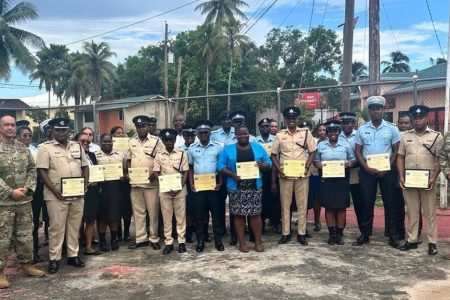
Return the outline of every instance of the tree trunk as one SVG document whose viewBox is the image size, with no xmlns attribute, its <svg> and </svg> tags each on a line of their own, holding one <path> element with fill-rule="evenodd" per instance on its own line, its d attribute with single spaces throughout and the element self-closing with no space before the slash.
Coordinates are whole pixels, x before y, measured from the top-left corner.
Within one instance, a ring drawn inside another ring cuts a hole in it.
<svg viewBox="0 0 450 300">
<path fill-rule="evenodd" d="M 206 102 L 207 120 L 211 119 L 210 118 L 210 111 L 209 94 L 209 65 L 207 65 L 206 70 Z"/>
<path fill-rule="evenodd" d="M 233 52 L 235 52 L 231 50 L 230 57 L 230 66 L 228 82 L 228 89 L 227 106 L 227 111 L 229 112 L 231 108 L 231 99 L 230 95 L 231 91 L 231 81 L 232 75 L 233 57 Z"/>
<path fill-rule="evenodd" d="M 79 110 L 79 106 L 81 102 L 81 96 L 79 95 L 75 95 L 75 107 L 74 111 L 75 119 L 75 129 L 74 127 L 75 132 L 80 132 L 83 127 L 83 118 L 80 114 Z"/>
<path fill-rule="evenodd" d="M 50 104 L 51 106 L 50 102 L 51 94 L 51 89 L 49 89 L 48 92 L 48 109 L 47 114 L 48 112 L 48 118 L 51 118 L 50 113 Z"/>
<path fill-rule="evenodd" d="M 186 89 L 185 96 L 186 97 L 184 105 L 184 113 L 183 111 L 184 120 L 186 120 L 187 116 L 188 101 L 187 97 L 189 96 L 190 78 L 191 77 L 188 77 L 186 85 Z"/>
</svg>

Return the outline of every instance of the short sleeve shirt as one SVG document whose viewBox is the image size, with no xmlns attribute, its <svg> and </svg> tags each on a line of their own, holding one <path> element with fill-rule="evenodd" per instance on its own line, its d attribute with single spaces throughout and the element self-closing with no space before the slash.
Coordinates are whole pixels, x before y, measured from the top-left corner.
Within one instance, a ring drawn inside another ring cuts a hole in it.
<svg viewBox="0 0 450 300">
<path fill-rule="evenodd" d="M 316 159 L 323 161 L 327 161 L 340 160 L 347 161 L 354 160 L 354 153 L 350 145 L 346 142 L 339 139 L 335 146 L 332 146 L 328 140 L 319 143 L 316 154 Z"/>
<path fill-rule="evenodd" d="M 286 159 L 299 160 L 307 160 L 309 155 L 317 150 L 317 146 L 315 141 L 309 129 L 297 127 L 294 133 L 291 133 L 288 129 L 284 129 L 277 133 L 275 140 L 272 145 L 272 154 L 280 155 L 280 163 L 282 164 Z"/>
<path fill-rule="evenodd" d="M 171 174 L 182 173 L 189 170 L 188 158 L 186 152 L 174 149 L 170 154 L 165 148 L 163 150 L 157 153 L 154 163 L 153 167 L 153 171 L 158 172 L 162 175 L 167 175 Z M 187 190 L 185 185 L 182 191 L 178 192 L 175 197 L 183 197 L 187 195 Z M 161 197 L 166 198 L 173 198 L 167 193 L 160 193 Z"/>
<path fill-rule="evenodd" d="M 363 146 L 363 150 L 362 153 L 365 160 L 368 155 L 388 153 L 392 156 L 392 145 L 393 145 L 401 141 L 401 136 L 399 131 L 397 127 L 390 123 L 384 120 L 383 119 L 380 125 L 377 129 L 370 121 L 360 126 L 357 131 L 355 138 L 355 143 Z"/>
<path fill-rule="evenodd" d="M 219 155 L 222 150 L 221 144 L 210 140 L 208 144 L 204 146 L 199 142 L 191 145 L 188 151 L 189 165 L 193 166 L 194 174 L 200 174 L 217 173 L 217 164 L 219 157 Z"/>
</svg>

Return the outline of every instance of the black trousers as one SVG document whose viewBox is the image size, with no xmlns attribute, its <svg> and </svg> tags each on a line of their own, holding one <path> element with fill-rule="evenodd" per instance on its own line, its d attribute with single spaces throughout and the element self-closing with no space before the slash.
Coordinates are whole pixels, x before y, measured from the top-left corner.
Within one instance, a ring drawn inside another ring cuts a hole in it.
<svg viewBox="0 0 450 300">
<path fill-rule="evenodd" d="M 363 215 L 363 202 L 361 194 L 359 182 L 355 184 L 351 184 L 350 187 L 350 191 L 354 208 L 357 220 L 358 226 L 358 227 L 361 231 L 361 227 Z"/>
<path fill-rule="evenodd" d="M 362 212 L 360 228 L 361 234 L 369 236 L 372 235 L 374 212 L 374 207 L 378 184 L 380 188 L 386 219 L 388 230 L 388 234 L 391 239 L 399 239 L 397 214 L 396 210 L 399 206 L 396 202 L 396 186 L 397 176 L 395 172 L 389 170 L 383 177 L 378 178 L 366 172 L 361 168 L 359 172 L 360 189 L 362 202 L 361 207 Z"/>
<path fill-rule="evenodd" d="M 46 203 L 45 204 L 43 193 L 44 185 L 39 179 L 36 186 L 35 194 L 34 192 L 32 202 L 33 225 L 33 229 L 32 233 L 33 239 L 33 246 L 34 252 L 38 252 L 38 235 L 40 216 L 42 210 L 44 225 L 44 232 L 47 240 L 48 238 L 49 217 L 48 213 Z"/>
<path fill-rule="evenodd" d="M 281 223 L 281 207 L 280 200 L 278 195 L 274 195 L 271 191 L 271 172 L 264 172 L 262 179 L 263 183 L 262 187 L 263 191 L 262 200 L 262 217 L 263 221 L 267 219 L 271 221 L 272 226 L 279 226 Z"/>
<path fill-rule="evenodd" d="M 219 192 L 211 191 L 200 191 L 202 192 L 192 193 L 192 198 L 191 198 L 194 210 L 195 222 L 197 224 L 204 224 L 204 216 L 209 212 L 211 213 L 213 229 L 214 238 L 215 242 L 221 241 L 223 235 L 224 221 L 222 210 L 222 204 L 219 196 Z M 205 226 L 196 226 L 196 236 L 198 241 L 203 241 L 206 237 Z"/>
</svg>

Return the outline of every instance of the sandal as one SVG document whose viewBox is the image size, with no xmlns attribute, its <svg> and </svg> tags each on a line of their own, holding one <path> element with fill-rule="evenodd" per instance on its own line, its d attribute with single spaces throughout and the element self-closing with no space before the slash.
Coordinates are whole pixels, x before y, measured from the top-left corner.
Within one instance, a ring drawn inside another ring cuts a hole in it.
<svg viewBox="0 0 450 300">
<path fill-rule="evenodd" d="M 243 252 L 244 253 L 248 253 L 249 251 L 248 247 L 246 246 L 248 245 L 243 244 L 245 245 L 240 245 L 239 247 L 239 251 Z"/>
<path fill-rule="evenodd" d="M 258 252 L 263 252 L 264 250 L 264 246 L 261 244 L 257 244 L 259 245 L 255 245 L 255 251 Z"/>
<path fill-rule="evenodd" d="M 91 251 L 85 250 L 84 253 L 84 255 L 100 255 L 101 253 L 100 251 L 96 250 Z"/>
</svg>

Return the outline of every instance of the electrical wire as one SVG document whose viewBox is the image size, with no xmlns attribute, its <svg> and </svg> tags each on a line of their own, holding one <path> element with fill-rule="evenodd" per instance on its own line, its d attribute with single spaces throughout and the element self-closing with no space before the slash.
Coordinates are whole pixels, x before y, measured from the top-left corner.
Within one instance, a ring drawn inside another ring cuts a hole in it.
<svg viewBox="0 0 450 300">
<path fill-rule="evenodd" d="M 434 21 L 431 10 L 429 4 L 428 0 L 425 0 L 428 10 L 429 14 L 432 24 L 436 38 L 440 49 L 441 55 L 442 53 L 442 58 L 446 58 L 445 57 L 439 38 L 436 29 Z"/>
<path fill-rule="evenodd" d="M 368 0 L 366 0 L 365 13 L 364 23 L 365 25 L 364 31 L 363 44 L 363 56 L 362 61 L 363 65 L 365 61 L 366 47 L 366 40 L 367 32 L 368 24 L 367 26 L 368 17 L 367 19 L 368 9 Z"/>
<path fill-rule="evenodd" d="M 300 95 L 300 90 L 302 85 L 304 68 L 306 64 L 306 57 L 308 46 L 308 41 L 307 43 L 304 51 L 303 58 L 303 62 L 300 75 L 299 89 L 298 90 Z M 312 20 L 314 12 L 315 4 L 315 0 L 313 0 L 309 23 L 308 32 L 308 37 L 309 37 L 311 29 L 312 24 Z"/>
<path fill-rule="evenodd" d="M 327 0 L 326 3 L 322 19 L 321 26 L 325 25 L 324 24 L 324 22 L 328 6 L 329 2 L 329 0 Z"/>
<path fill-rule="evenodd" d="M 294 7 L 291 9 L 282 21 L 278 27 L 279 29 L 284 23 L 290 16 L 293 12 L 300 4 L 302 0 L 298 0 Z"/>
<path fill-rule="evenodd" d="M 382 8 L 388 22 L 388 24 L 390 28 L 392 35 L 397 47 L 397 51 L 400 51 L 399 45 L 395 36 L 392 25 L 390 21 L 390 19 L 384 4 L 384 2 L 385 1 L 381 0 Z"/>
<path fill-rule="evenodd" d="M 259 21 L 273 6 L 278 0 L 274 0 L 263 12 L 252 25 L 249 26 L 243 34 L 244 35 L 256 25 Z"/>
</svg>

